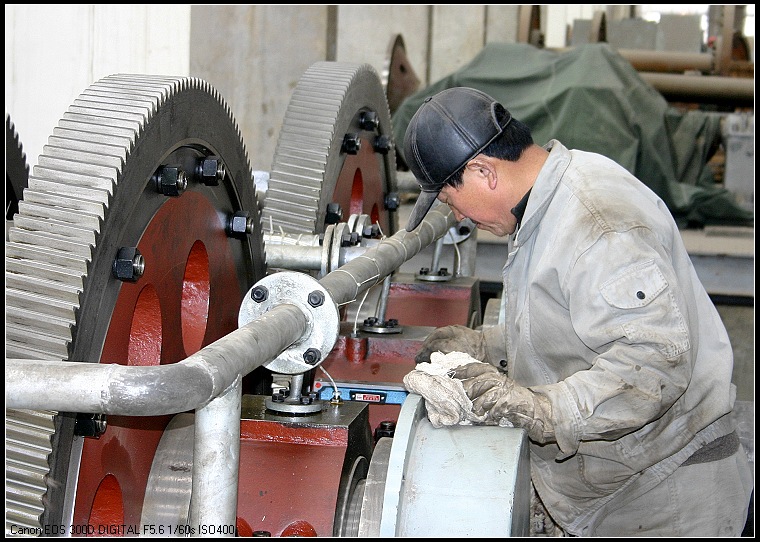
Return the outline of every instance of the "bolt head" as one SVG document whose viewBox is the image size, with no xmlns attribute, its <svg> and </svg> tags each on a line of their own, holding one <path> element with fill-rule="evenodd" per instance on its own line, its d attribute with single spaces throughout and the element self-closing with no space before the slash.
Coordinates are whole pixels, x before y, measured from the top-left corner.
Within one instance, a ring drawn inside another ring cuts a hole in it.
<svg viewBox="0 0 760 542">
<path fill-rule="evenodd" d="M 229 235 L 238 237 L 242 237 L 251 232 L 252 228 L 252 222 L 248 215 L 248 213 L 244 211 L 238 211 L 229 219 L 228 230 Z"/>
<path fill-rule="evenodd" d="M 374 139 L 373 143 L 373 147 L 374 151 L 380 154 L 385 155 L 389 152 L 392 146 L 391 140 L 389 136 L 385 135 L 379 135 Z"/>
<path fill-rule="evenodd" d="M 303 358 L 306 363 L 310 365 L 316 365 L 321 358 L 321 353 L 318 349 L 314 348 L 309 348 L 303 353 Z"/>
<path fill-rule="evenodd" d="M 309 305 L 315 308 L 320 306 L 324 303 L 325 299 L 323 292 L 316 290 L 308 294 L 308 301 Z"/>
<path fill-rule="evenodd" d="M 218 156 L 209 156 L 200 161 L 198 168 L 198 173 L 202 182 L 208 186 L 214 186 L 219 185 L 220 181 L 225 179 L 226 174 L 226 170 L 222 161 Z"/>
<path fill-rule="evenodd" d="M 392 211 L 397 210 L 400 205 L 400 195 L 396 192 L 391 192 L 385 196 L 384 201 L 385 208 Z"/>
<path fill-rule="evenodd" d="M 251 292 L 251 296 L 252 300 L 258 303 L 262 303 L 268 299 L 268 289 L 263 286 L 255 286 Z"/>
<path fill-rule="evenodd" d="M 187 177 L 184 171 L 177 166 L 162 166 L 156 174 L 158 192 L 170 197 L 178 197 L 187 187 Z"/>
<path fill-rule="evenodd" d="M 115 278 L 124 281 L 135 282 L 144 273 L 144 259 L 136 247 L 121 247 L 118 251 L 112 266 L 112 273 Z"/>
</svg>

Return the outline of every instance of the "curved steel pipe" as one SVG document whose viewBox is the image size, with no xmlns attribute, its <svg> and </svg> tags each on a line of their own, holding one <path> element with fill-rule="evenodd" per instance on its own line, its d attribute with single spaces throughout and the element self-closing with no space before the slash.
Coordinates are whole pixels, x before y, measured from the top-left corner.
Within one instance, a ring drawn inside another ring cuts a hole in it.
<svg viewBox="0 0 760 542">
<path fill-rule="evenodd" d="M 329 273 L 319 281 L 331 295 L 333 299 L 339 306 L 355 301 L 359 295 L 379 282 L 426 247 L 447 233 L 448 229 L 456 224 L 456 219 L 448 206 L 441 203 L 432 209 L 414 232 L 399 231 L 391 237 L 383 240 L 375 247 L 358 256 L 336 270 Z"/>
<path fill-rule="evenodd" d="M 237 378 L 272 360 L 306 333 L 308 326 L 307 316 L 295 305 L 281 304 L 260 318 L 230 333 L 178 363 L 158 366 L 133 366 L 65 361 L 47 361 L 16 359 L 6 359 L 6 407 L 12 408 L 72 412 L 114 414 L 132 416 L 151 416 L 178 413 L 203 407 L 230 387 Z"/>
</svg>

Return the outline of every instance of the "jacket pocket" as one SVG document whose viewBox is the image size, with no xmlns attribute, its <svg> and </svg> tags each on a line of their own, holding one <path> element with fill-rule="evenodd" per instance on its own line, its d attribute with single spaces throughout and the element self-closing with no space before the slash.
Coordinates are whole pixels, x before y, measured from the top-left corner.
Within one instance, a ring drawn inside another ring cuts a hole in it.
<svg viewBox="0 0 760 542">
<path fill-rule="evenodd" d="M 666 279 L 653 260 L 649 260 L 628 269 L 620 275 L 604 283 L 601 288 L 601 293 L 604 298 L 611 306 L 622 309 L 631 309 L 648 305 L 661 293 L 667 288 L 668 284 Z"/>
<path fill-rule="evenodd" d="M 689 333 L 685 321 L 665 276 L 653 259 L 630 267 L 602 285 L 601 294 L 605 300 L 613 309 L 623 331 L 631 343 L 653 348 L 674 363 L 680 363 L 684 359 L 674 359 L 690 349 Z"/>
</svg>

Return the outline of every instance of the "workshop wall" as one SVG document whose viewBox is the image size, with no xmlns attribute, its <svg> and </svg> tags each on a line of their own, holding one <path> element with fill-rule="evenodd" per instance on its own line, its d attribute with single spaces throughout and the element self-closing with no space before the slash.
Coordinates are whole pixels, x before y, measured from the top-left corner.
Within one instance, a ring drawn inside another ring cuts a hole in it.
<svg viewBox="0 0 760 542">
<path fill-rule="evenodd" d="M 6 111 L 11 117 L 32 167 L 56 124 L 80 93 L 97 80 L 115 73 L 137 73 L 198 76 L 215 86 L 230 107 L 239 125 L 254 169 L 269 170 L 281 123 L 293 89 L 306 69 L 315 61 L 330 60 L 371 64 L 381 75 L 394 36 L 403 35 L 408 58 L 423 86 L 448 74 L 465 64 L 489 41 L 517 41 L 520 24 L 540 24 L 547 29 L 547 40 L 563 46 L 567 22 L 579 16 L 590 17 L 592 6 L 569 7 L 501 5 L 283 5 L 13 5 L 5 5 Z M 525 17 L 535 10 L 533 22 Z"/>
</svg>

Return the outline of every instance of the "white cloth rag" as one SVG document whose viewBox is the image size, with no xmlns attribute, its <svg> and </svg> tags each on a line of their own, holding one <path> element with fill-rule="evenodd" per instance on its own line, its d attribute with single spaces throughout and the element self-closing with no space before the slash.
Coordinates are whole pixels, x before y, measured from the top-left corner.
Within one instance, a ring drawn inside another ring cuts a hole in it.
<svg viewBox="0 0 760 542">
<path fill-rule="evenodd" d="M 435 428 L 460 424 L 465 425 L 484 422 L 487 416 L 477 416 L 472 410 L 473 403 L 466 394 L 461 381 L 453 377 L 455 368 L 470 363 L 484 363 L 462 352 L 453 352 L 446 354 L 439 352 L 433 352 L 430 357 L 431 363 L 419 363 L 411 372 L 404 376 L 403 381 L 407 390 L 420 395 L 424 398 L 429 420 Z"/>
</svg>

